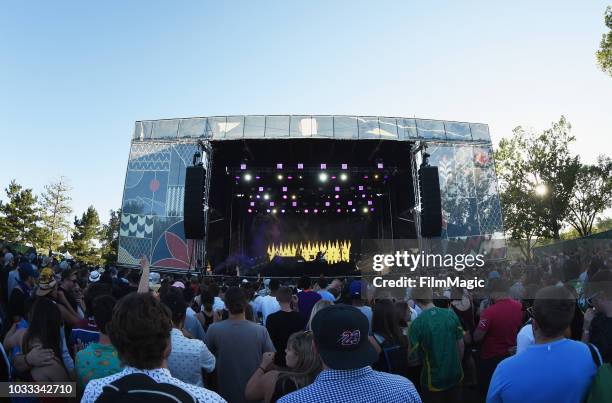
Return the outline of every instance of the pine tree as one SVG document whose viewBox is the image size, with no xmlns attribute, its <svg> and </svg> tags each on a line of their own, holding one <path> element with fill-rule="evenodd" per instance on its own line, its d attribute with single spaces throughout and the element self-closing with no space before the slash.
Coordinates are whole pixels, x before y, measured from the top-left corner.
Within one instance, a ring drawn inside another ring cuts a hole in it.
<svg viewBox="0 0 612 403">
<path fill-rule="evenodd" d="M 102 262 L 99 246 L 99 238 L 101 234 L 100 220 L 97 212 L 92 205 L 83 214 L 80 220 L 75 216 L 74 225 L 74 230 L 72 234 L 71 241 L 65 243 L 65 247 L 76 260 L 89 265 L 100 265 Z"/>
<path fill-rule="evenodd" d="M 69 194 L 71 188 L 68 184 L 66 178 L 62 176 L 57 180 L 45 186 L 45 192 L 40 197 L 40 203 L 42 227 L 42 236 L 44 243 L 44 247 L 49 250 L 56 250 L 63 241 L 63 234 L 68 232 L 70 228 L 70 224 L 67 218 L 68 215 L 72 213 L 72 209 L 70 205 L 71 198 Z"/>
<path fill-rule="evenodd" d="M 39 219 L 38 213 L 37 200 L 31 189 L 25 189 L 13 179 L 5 190 L 7 198 L 7 202 L 0 205 L 0 235 L 7 241 L 24 243 L 36 247 L 40 247 L 40 231 L 36 224 Z"/>
<path fill-rule="evenodd" d="M 103 224 L 102 235 L 102 249 L 101 254 L 106 265 L 115 265 L 117 261 L 118 244 L 120 225 L 121 209 L 116 210 L 111 210 L 108 224 Z"/>
</svg>

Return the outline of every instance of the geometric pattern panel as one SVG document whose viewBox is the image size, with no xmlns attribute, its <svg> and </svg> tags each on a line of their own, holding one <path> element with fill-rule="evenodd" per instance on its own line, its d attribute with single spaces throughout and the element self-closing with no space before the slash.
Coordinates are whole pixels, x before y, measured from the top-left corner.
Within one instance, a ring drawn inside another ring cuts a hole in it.
<svg viewBox="0 0 612 403">
<path fill-rule="evenodd" d="M 131 147 L 128 166 L 128 170 L 135 171 L 139 170 L 152 171 L 167 171 L 170 167 L 170 144 L 165 144 L 144 142 L 142 143 L 133 143 Z"/>
<path fill-rule="evenodd" d="M 153 230 L 153 215 L 142 215 L 122 213 L 120 228 L 120 236 L 140 238 L 152 238 Z"/>
<path fill-rule="evenodd" d="M 167 192 L 166 209 L 166 216 L 171 217 L 183 217 L 184 201 L 184 186 L 168 186 Z"/>
<path fill-rule="evenodd" d="M 120 252 L 122 248 L 123 250 L 122 254 L 123 258 L 122 260 L 120 255 L 118 264 L 126 264 L 131 265 L 134 260 L 139 261 L 141 257 L 145 256 L 150 262 L 151 258 L 151 239 L 143 238 L 128 237 L 122 236 L 119 240 L 119 244 Z"/>
</svg>

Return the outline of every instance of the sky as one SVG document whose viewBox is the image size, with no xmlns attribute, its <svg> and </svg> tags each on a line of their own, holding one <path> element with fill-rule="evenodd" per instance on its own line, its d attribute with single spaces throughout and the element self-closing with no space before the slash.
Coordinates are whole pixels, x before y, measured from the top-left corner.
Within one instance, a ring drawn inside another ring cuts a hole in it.
<svg viewBox="0 0 612 403">
<path fill-rule="evenodd" d="M 519 125 L 542 131 L 565 114 L 577 139 L 573 149 L 584 162 L 594 162 L 598 153 L 612 154 L 612 79 L 598 69 L 594 54 L 605 31 L 603 16 L 608 1 L 399 1 L 129 1 L 10 1 L 0 2 L 0 188 L 5 188 L 12 179 L 40 194 L 45 184 L 62 175 L 70 180 L 74 213 L 80 215 L 92 204 L 106 221 L 110 210 L 120 207 L 131 137 L 136 120 L 200 116 L 254 114 L 335 114 L 399 116 L 488 123 L 495 144 Z"/>
</svg>

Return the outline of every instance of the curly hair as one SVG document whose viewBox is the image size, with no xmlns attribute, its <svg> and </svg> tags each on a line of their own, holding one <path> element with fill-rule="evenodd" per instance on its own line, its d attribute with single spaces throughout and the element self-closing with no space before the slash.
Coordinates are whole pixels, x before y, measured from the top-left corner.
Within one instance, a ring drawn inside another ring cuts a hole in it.
<svg viewBox="0 0 612 403">
<path fill-rule="evenodd" d="M 118 351 L 121 361 L 127 365 L 140 369 L 152 369 L 159 368 L 164 358 L 164 354 L 170 342 L 170 335 L 172 327 L 171 316 L 169 309 L 151 295 L 147 293 L 130 293 L 121 299 L 114 308 L 109 335 L 112 343 Z"/>
</svg>

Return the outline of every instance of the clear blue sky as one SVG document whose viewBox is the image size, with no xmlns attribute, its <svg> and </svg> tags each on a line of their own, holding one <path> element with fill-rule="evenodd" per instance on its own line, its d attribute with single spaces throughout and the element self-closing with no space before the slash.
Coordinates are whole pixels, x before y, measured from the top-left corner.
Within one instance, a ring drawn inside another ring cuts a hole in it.
<svg viewBox="0 0 612 403">
<path fill-rule="evenodd" d="M 92 203 L 106 220 L 110 209 L 119 207 L 134 120 L 232 114 L 349 114 L 407 116 L 489 123 L 495 142 L 519 124 L 541 130 L 565 113 L 578 139 L 575 149 L 585 161 L 593 162 L 598 152 L 612 152 L 612 79 L 597 69 L 594 54 L 604 30 L 603 13 L 609 1 L 431 1 L 168 1 L 11 1 L 0 3 L 0 187 L 4 188 L 12 178 L 39 193 L 51 179 L 63 174 L 71 180 L 74 212 L 79 215 Z"/>
</svg>

